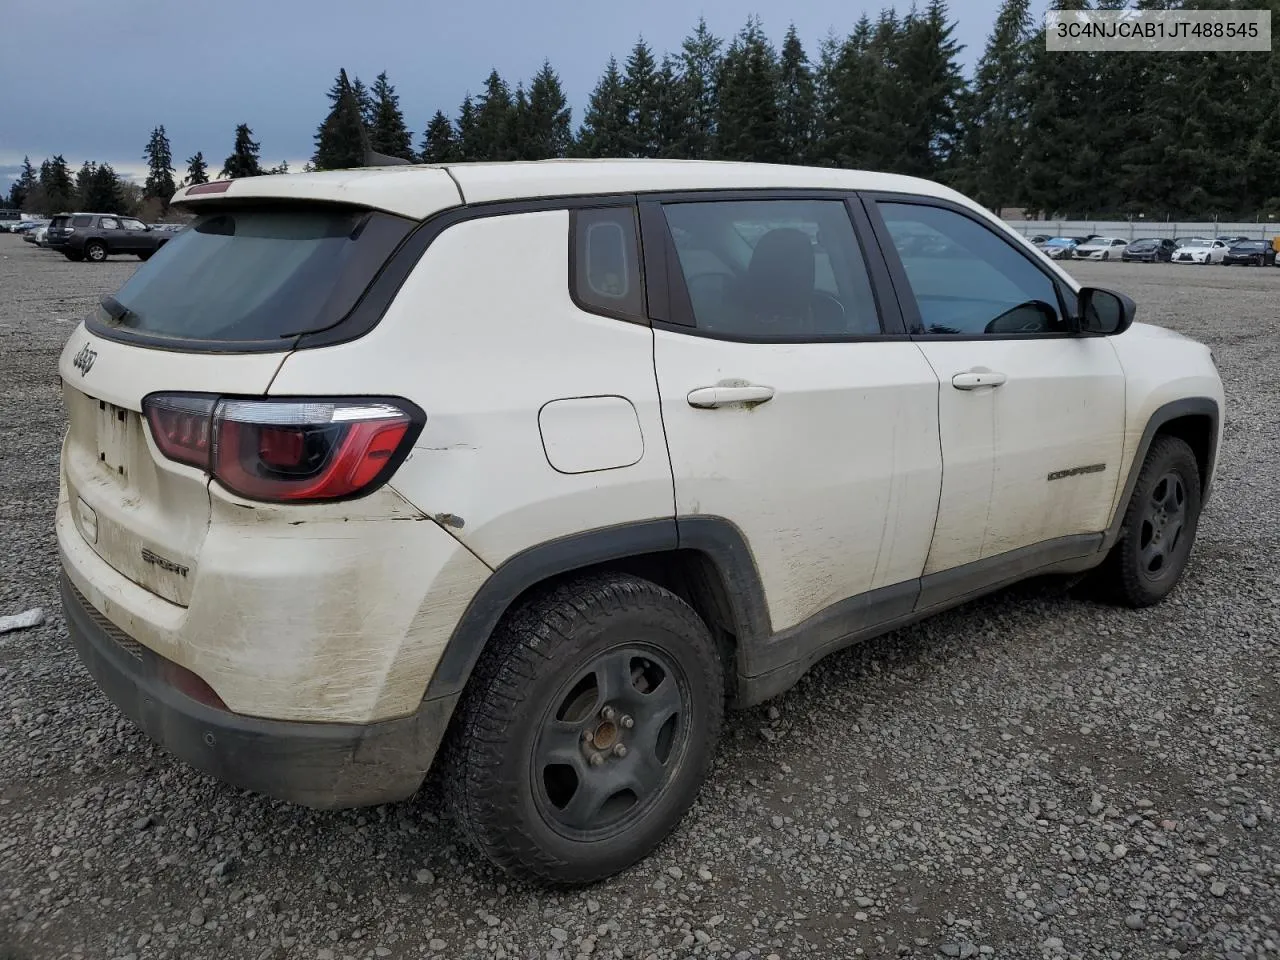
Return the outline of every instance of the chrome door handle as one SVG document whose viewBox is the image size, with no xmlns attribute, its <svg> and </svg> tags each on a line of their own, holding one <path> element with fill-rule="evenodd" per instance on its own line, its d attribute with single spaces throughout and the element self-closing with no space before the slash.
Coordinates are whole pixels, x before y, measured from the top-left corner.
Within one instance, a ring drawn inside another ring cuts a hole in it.
<svg viewBox="0 0 1280 960">
<path fill-rule="evenodd" d="M 748 403 L 757 404 L 770 400 L 775 392 L 772 387 L 761 385 L 748 384 L 737 386 L 728 386 L 722 385 L 702 387 L 690 391 L 687 397 L 689 405 L 698 408 L 716 408 L 728 405 Z"/>
<path fill-rule="evenodd" d="M 1005 374 L 994 371 L 975 371 L 956 373 L 951 380 L 954 388 L 962 390 L 973 390 L 985 387 L 997 387 L 1006 382 L 1007 378 Z"/>
</svg>

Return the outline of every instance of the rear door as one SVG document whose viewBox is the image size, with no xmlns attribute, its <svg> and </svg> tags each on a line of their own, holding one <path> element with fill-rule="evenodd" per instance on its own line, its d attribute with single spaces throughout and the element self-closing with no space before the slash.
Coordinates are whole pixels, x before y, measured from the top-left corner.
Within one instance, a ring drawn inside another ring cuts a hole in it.
<svg viewBox="0 0 1280 960">
<path fill-rule="evenodd" d="M 1065 318 L 1074 296 L 1043 264 L 970 210 L 944 201 L 901 195 L 880 195 L 870 211 L 888 257 L 909 330 L 941 383 L 938 401 L 944 474 L 936 529 L 926 568 L 928 575 L 1009 555 L 1023 547 L 1043 546 L 1046 551 L 1078 556 L 1097 548 L 1088 537 L 1106 529 L 1119 473 L 1125 416 L 1125 376 L 1112 345 L 1106 337 L 1071 335 Z"/>
<path fill-rule="evenodd" d="M 866 219 L 860 207 L 835 194 L 745 194 L 680 196 L 642 205 L 656 372 L 674 479 L 678 517 L 714 516 L 730 519 L 744 533 L 763 583 L 773 631 L 786 630 L 845 599 L 885 588 L 868 599 L 865 617 L 872 623 L 912 609 L 932 533 L 941 477 L 937 424 L 937 378 L 919 351 L 902 332 L 896 304 L 882 296 L 888 280 L 881 262 L 865 258 L 853 225 Z"/>
<path fill-rule="evenodd" d="M 69 426 L 64 442 L 62 478 L 70 514 L 81 537 L 117 572 L 172 603 L 184 605 L 189 599 L 210 517 L 207 472 L 161 456 L 143 414 L 143 399 L 156 393 L 262 397 L 295 341 L 289 334 L 330 325 L 349 311 L 415 221 L 336 204 L 312 209 L 301 205 L 286 210 L 259 210 L 247 205 L 225 213 L 211 211 L 164 246 L 164 256 L 153 257 L 79 326 L 69 339 L 58 362 Z"/>
</svg>

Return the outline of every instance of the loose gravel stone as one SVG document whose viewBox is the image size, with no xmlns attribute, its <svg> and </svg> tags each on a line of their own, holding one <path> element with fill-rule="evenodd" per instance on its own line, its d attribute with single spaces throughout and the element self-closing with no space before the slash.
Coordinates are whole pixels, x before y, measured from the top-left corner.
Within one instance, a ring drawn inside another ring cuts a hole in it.
<svg viewBox="0 0 1280 960">
<path fill-rule="evenodd" d="M 0 613 L 43 606 L 45 623 L 0 639 L 0 929 L 17 956 L 169 960 L 404 957 L 778 960 L 905 956 L 1137 958 L 1280 957 L 1280 839 L 1275 798 L 1280 795 L 1280 585 L 1274 560 L 1274 492 L 1280 485 L 1280 367 L 1275 320 L 1280 270 L 1070 263 L 1079 278 L 1134 295 L 1141 316 L 1209 343 L 1226 382 L 1228 414 L 1217 479 L 1185 580 L 1165 603 L 1139 612 L 1102 605 L 1051 578 L 1025 583 L 824 660 L 794 689 L 769 705 L 730 715 L 712 775 L 690 814 L 656 856 L 586 892 L 548 891 L 512 882 L 472 854 L 439 809 L 433 784 L 408 803 L 327 813 L 270 801 L 203 777 L 148 741 L 99 693 L 70 647 L 59 605 L 52 514 L 58 495 L 57 455 L 65 426 L 54 364 L 73 323 L 136 269 L 134 259 L 78 265 L 0 233 Z"/>
</svg>

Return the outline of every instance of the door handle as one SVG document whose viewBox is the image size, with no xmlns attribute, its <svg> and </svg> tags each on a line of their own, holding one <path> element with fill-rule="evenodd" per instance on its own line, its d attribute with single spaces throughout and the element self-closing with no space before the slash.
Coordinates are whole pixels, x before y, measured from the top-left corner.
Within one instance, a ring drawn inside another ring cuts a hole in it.
<svg viewBox="0 0 1280 960">
<path fill-rule="evenodd" d="M 732 404 L 750 403 L 757 404 L 770 400 L 774 395 L 774 388 L 762 385 L 745 384 L 733 386 L 721 385 L 697 388 L 689 392 L 687 399 L 690 405 L 697 408 L 716 408 Z"/>
<path fill-rule="evenodd" d="M 973 390 L 985 387 L 997 387 L 1006 382 L 1007 376 L 1003 373 L 992 371 L 984 371 L 973 370 L 955 374 L 952 379 L 953 388 L 964 390 Z"/>
</svg>

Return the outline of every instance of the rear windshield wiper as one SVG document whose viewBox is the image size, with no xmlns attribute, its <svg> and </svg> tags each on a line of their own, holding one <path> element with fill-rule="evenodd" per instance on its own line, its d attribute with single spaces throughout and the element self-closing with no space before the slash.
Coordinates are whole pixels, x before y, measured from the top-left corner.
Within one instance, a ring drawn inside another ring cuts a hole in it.
<svg viewBox="0 0 1280 960">
<path fill-rule="evenodd" d="M 123 323 L 130 318 L 136 318 L 137 314 L 118 300 L 113 295 L 106 295 L 100 301 L 100 305 L 108 314 L 112 319 L 118 323 Z"/>
</svg>

